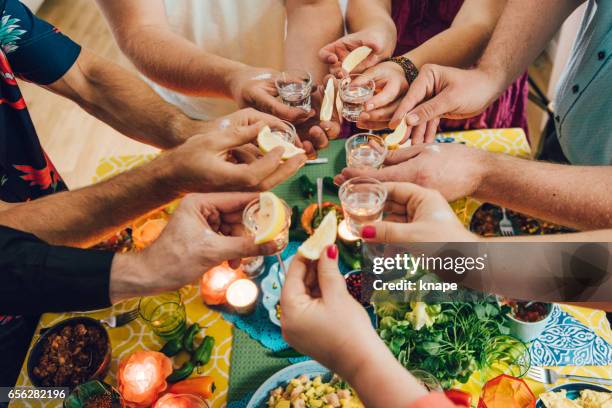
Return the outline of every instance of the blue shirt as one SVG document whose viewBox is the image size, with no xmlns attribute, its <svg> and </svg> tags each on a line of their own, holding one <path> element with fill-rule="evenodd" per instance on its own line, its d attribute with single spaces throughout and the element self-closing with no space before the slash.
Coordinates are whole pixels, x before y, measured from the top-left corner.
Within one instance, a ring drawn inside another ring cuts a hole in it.
<svg viewBox="0 0 612 408">
<path fill-rule="evenodd" d="M 559 83 L 555 103 L 556 115 L 555 119 L 559 140 L 564 153 L 572 164 L 583 165 L 612 165 L 612 0 L 590 0 L 567 67 Z"/>
</svg>

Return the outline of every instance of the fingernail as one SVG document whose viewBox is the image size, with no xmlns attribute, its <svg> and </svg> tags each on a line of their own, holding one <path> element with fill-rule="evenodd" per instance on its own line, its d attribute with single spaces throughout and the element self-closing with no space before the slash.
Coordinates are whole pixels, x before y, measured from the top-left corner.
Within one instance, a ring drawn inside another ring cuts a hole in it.
<svg viewBox="0 0 612 408">
<path fill-rule="evenodd" d="M 338 254 L 338 247 L 334 244 L 335 245 L 330 245 L 327 249 L 327 254 L 328 258 L 334 260 L 337 258 Z"/>
<path fill-rule="evenodd" d="M 418 124 L 419 119 L 417 115 L 415 114 L 410 114 L 412 115 L 408 115 L 406 119 L 408 125 L 409 125 L 413 126 Z"/>
<path fill-rule="evenodd" d="M 361 233 L 362 238 L 367 239 L 372 239 L 376 237 L 376 229 L 373 225 L 363 226 Z"/>
</svg>

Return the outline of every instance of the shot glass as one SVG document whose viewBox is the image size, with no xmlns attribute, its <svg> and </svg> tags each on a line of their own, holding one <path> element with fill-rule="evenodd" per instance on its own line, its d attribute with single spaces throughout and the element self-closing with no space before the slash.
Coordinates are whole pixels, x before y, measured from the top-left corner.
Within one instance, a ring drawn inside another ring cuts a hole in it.
<svg viewBox="0 0 612 408">
<path fill-rule="evenodd" d="M 292 211 L 285 201 L 281 200 L 285 210 L 285 218 L 282 230 L 280 232 L 276 238 L 272 242 L 276 245 L 276 250 L 275 254 L 283 272 L 286 276 L 286 267 L 282 259 L 281 254 L 284 249 L 289 243 L 289 231 L 291 224 L 291 217 Z M 259 199 L 256 199 L 246 206 L 243 212 L 243 224 L 248 232 L 250 234 L 254 236 L 258 233 L 258 222 L 260 206 Z"/>
<path fill-rule="evenodd" d="M 282 72 L 275 81 L 278 93 L 284 104 L 292 107 L 296 107 L 308 112 L 311 110 L 311 94 L 313 83 L 312 76 L 308 71 L 295 69 L 297 70 L 289 70 Z"/>
<path fill-rule="evenodd" d="M 368 133 L 360 133 L 352 136 L 345 142 L 346 160 L 347 166 L 353 168 L 361 168 L 378 169 L 382 167 L 388 152 L 384 139 L 380 136 Z"/>
<path fill-rule="evenodd" d="M 364 226 L 382 220 L 384 207 L 387 197 L 387 190 L 383 183 L 375 179 L 366 177 L 357 177 L 348 180 L 339 188 L 339 196 L 342 206 L 344 215 L 349 231 L 356 236 L 361 236 L 361 231 Z"/>
<path fill-rule="evenodd" d="M 357 122 L 360 115 L 364 108 L 367 101 L 374 95 L 375 87 L 375 82 L 366 76 L 361 74 L 351 74 L 342 80 L 340 87 L 340 97 L 343 103 L 342 115 L 348 122 Z"/>
<path fill-rule="evenodd" d="M 271 132 L 280 136 L 284 140 L 292 144 L 296 144 L 297 139 L 298 141 L 297 130 L 293 124 L 285 120 L 281 120 L 282 124 L 274 125 L 270 126 Z"/>
<path fill-rule="evenodd" d="M 166 341 L 174 339 L 180 336 L 186 325 L 186 314 L 184 305 L 181 296 L 179 292 L 170 292 L 158 295 L 145 297 L 140 299 L 138 308 L 140 317 L 143 319 L 155 334 Z"/>
</svg>

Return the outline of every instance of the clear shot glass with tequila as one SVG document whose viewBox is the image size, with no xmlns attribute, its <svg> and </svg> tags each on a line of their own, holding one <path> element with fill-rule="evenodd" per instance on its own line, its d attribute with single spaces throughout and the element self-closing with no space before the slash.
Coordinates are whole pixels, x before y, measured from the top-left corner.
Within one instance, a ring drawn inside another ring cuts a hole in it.
<svg viewBox="0 0 612 408">
<path fill-rule="evenodd" d="M 292 144 L 295 144 L 298 138 L 296 129 L 293 124 L 285 120 L 281 120 L 282 124 L 281 123 L 270 126 L 271 132 L 280 136 L 284 140 Z"/>
<path fill-rule="evenodd" d="M 313 83 L 311 74 L 307 71 L 303 70 L 288 70 L 281 73 L 275 81 L 278 93 L 284 104 L 293 107 L 299 108 L 309 113 L 311 109 L 311 94 Z"/>
<path fill-rule="evenodd" d="M 358 177 L 347 180 L 340 188 L 339 196 L 349 231 L 356 236 L 361 236 L 361 231 L 362 227 L 378 221 L 382 220 L 384 207 L 387 197 L 387 191 L 383 183 L 375 179 L 366 177 Z"/>
<path fill-rule="evenodd" d="M 346 159 L 347 166 L 353 168 L 359 168 L 378 169 L 382 167 L 388 152 L 384 139 L 380 136 L 368 133 L 362 133 L 351 136 L 345 143 Z"/>
<path fill-rule="evenodd" d="M 280 200 L 284 206 L 285 212 L 285 217 L 283 227 L 278 236 L 271 241 L 276 246 L 276 250 L 275 254 L 284 274 L 286 277 L 286 267 L 282 259 L 281 254 L 289 242 L 289 231 L 291 224 L 291 217 L 292 211 L 291 209 L 284 200 Z M 260 203 L 258 198 L 246 206 L 243 212 L 243 224 L 250 235 L 254 236 L 257 234 L 260 223 L 260 220 L 263 215 L 260 212 Z"/>
<path fill-rule="evenodd" d="M 342 80 L 340 87 L 340 96 L 343 103 L 342 115 L 348 122 L 357 122 L 360 115 L 364 108 L 367 101 L 374 95 L 375 87 L 374 81 L 364 75 L 358 74 L 351 74 Z"/>
</svg>

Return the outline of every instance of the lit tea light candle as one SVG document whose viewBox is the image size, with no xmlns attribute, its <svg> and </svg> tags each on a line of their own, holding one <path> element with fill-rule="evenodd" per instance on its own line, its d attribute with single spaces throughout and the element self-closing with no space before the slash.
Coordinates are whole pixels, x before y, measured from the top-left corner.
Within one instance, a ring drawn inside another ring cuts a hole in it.
<svg viewBox="0 0 612 408">
<path fill-rule="evenodd" d="M 137 351 L 121 361 L 117 375 L 118 379 L 118 387 L 121 394 L 131 407 L 148 407 L 156 400 L 159 394 L 165 390 L 167 386 L 166 377 L 172 373 L 172 361 L 162 353 L 150 351 Z"/>
<path fill-rule="evenodd" d="M 241 279 L 232 283 L 228 288 L 226 294 L 227 303 L 234 308 L 235 311 L 240 314 L 247 314 L 253 311 L 254 307 L 255 307 L 259 291 L 256 285 L 251 280 L 245 279 Z"/>
<path fill-rule="evenodd" d="M 341 239 L 344 242 L 348 243 L 352 243 L 358 241 L 360 238 L 352 233 L 349 229 L 348 224 L 346 219 L 342 221 L 341 221 L 339 225 L 338 226 L 338 235 Z"/>
<path fill-rule="evenodd" d="M 152 408 L 208 408 L 207 403 L 196 395 L 186 394 L 175 394 L 169 393 L 161 397 L 155 404 Z"/>
<path fill-rule="evenodd" d="M 235 269 L 230 268 L 226 261 L 224 263 L 209 270 L 202 277 L 200 283 L 200 288 L 201 296 L 204 302 L 209 305 L 217 305 L 225 303 L 226 299 L 226 292 L 232 282 L 245 277 L 242 267 Z"/>
</svg>

